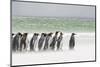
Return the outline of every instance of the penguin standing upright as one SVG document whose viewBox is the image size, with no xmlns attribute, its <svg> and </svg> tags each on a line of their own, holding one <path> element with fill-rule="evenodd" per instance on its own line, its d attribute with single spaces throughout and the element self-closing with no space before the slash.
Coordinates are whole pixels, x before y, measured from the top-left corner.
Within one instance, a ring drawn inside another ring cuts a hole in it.
<svg viewBox="0 0 100 67">
<path fill-rule="evenodd" d="M 52 36 L 53 33 L 50 33 L 46 35 L 45 43 L 44 48 L 44 50 L 48 49 L 49 45 L 49 42 L 51 41 L 49 41 Z"/>
<path fill-rule="evenodd" d="M 13 45 L 13 40 L 15 36 L 14 32 L 13 34 L 12 32 L 11 39 Z"/>
<path fill-rule="evenodd" d="M 41 50 L 43 46 L 44 40 L 45 42 L 46 34 L 44 33 L 42 33 L 38 43 L 38 49 Z"/>
<path fill-rule="evenodd" d="M 72 49 L 75 47 L 75 39 L 74 35 L 77 35 L 74 33 L 73 32 L 69 41 L 69 48 Z"/>
<path fill-rule="evenodd" d="M 34 34 L 30 42 L 30 49 L 31 51 L 35 49 L 35 43 L 37 39 L 39 34 L 35 33 Z"/>
<path fill-rule="evenodd" d="M 30 51 L 32 51 L 34 46 L 34 40 L 36 36 L 36 34 L 35 32 L 32 38 L 31 37 L 30 46 Z"/>
<path fill-rule="evenodd" d="M 57 45 L 57 50 L 61 49 L 60 48 L 61 42 L 63 38 L 63 33 L 61 31 L 59 38 L 58 36 Z"/>
<path fill-rule="evenodd" d="M 12 41 L 12 47 L 13 51 L 15 51 L 19 49 L 20 41 L 20 39 L 22 35 L 19 31 L 14 37 Z"/>
<path fill-rule="evenodd" d="M 28 33 L 24 33 L 22 36 L 20 43 L 20 51 L 22 51 L 22 47 L 23 45 L 25 50 L 27 45 L 26 43 L 26 40 Z"/>
<path fill-rule="evenodd" d="M 14 34 L 12 32 L 11 39 L 11 47 L 13 51 L 14 49 L 13 41 L 14 37 L 13 38 Z"/>
<path fill-rule="evenodd" d="M 58 32 L 57 30 L 54 36 L 50 45 L 51 49 L 54 49 L 55 47 L 55 43 L 56 45 L 57 39 Z"/>
</svg>

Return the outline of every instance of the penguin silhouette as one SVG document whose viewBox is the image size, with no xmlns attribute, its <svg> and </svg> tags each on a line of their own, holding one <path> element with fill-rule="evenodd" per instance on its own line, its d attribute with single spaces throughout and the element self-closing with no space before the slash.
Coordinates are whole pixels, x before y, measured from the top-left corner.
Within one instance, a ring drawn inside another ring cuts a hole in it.
<svg viewBox="0 0 100 67">
<path fill-rule="evenodd" d="M 28 33 L 24 33 L 22 36 L 20 43 L 20 51 L 22 51 L 22 47 L 23 45 L 25 50 L 26 48 L 26 40 Z"/>
<path fill-rule="evenodd" d="M 69 48 L 72 49 L 75 47 L 75 39 L 74 35 L 75 35 L 77 34 L 73 33 L 72 34 L 69 41 Z"/>
<path fill-rule="evenodd" d="M 15 51 L 19 49 L 20 42 L 19 42 L 22 35 L 20 32 L 18 32 L 13 39 L 12 43 L 12 47 L 13 51 Z"/>
<path fill-rule="evenodd" d="M 45 43 L 44 48 L 44 50 L 48 49 L 49 45 L 49 41 L 52 36 L 53 33 L 50 33 L 46 35 Z"/>
<path fill-rule="evenodd" d="M 44 33 L 42 33 L 38 43 L 38 49 L 41 50 L 43 46 L 44 40 L 45 42 L 46 34 Z"/>
<path fill-rule="evenodd" d="M 34 40 L 36 36 L 36 34 L 35 32 L 32 38 L 31 37 L 30 46 L 30 51 L 32 51 L 34 47 L 34 43 L 35 41 Z"/>
<path fill-rule="evenodd" d="M 61 45 L 61 42 L 63 38 L 63 33 L 61 31 L 60 35 L 57 40 L 57 50 L 59 50 Z"/>
<path fill-rule="evenodd" d="M 30 42 L 30 49 L 31 51 L 34 50 L 35 46 L 35 43 L 37 39 L 39 34 L 38 33 L 34 33 L 34 34 Z"/>
<path fill-rule="evenodd" d="M 55 47 L 55 45 L 57 41 L 58 32 L 57 30 L 54 36 L 50 45 L 51 49 L 54 49 Z"/>
</svg>

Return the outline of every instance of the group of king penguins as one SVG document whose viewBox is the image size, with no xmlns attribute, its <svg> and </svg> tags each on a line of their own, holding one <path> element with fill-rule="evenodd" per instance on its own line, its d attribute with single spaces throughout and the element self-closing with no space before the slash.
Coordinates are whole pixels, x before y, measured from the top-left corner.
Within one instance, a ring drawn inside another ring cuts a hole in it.
<svg viewBox="0 0 100 67">
<path fill-rule="evenodd" d="M 62 45 L 63 33 L 59 31 L 54 32 L 56 33 L 49 32 L 51 33 L 40 33 L 42 34 L 37 33 L 33 33 L 30 39 L 28 39 L 28 33 L 23 33 L 23 34 L 19 32 L 15 34 L 16 33 L 12 33 L 12 37 L 11 35 L 12 39 L 11 37 L 12 41 L 12 51 L 28 51 L 26 50 L 32 51 L 36 51 L 51 50 L 61 50 L 62 49 Z M 72 49 L 74 48 L 75 44 L 75 40 L 74 35 L 77 35 L 74 33 L 72 33 L 69 41 L 69 48 Z"/>
</svg>

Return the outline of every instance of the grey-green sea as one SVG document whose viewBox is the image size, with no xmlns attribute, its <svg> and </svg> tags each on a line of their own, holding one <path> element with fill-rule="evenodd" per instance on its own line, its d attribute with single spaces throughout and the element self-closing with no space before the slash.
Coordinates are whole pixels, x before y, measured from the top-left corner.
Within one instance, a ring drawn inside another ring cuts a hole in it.
<svg viewBox="0 0 100 67">
<path fill-rule="evenodd" d="M 36 32 L 52 32 L 56 31 L 69 32 L 95 32 L 95 23 L 94 19 L 84 18 L 74 18 L 60 17 L 35 17 L 21 16 L 13 16 L 12 19 L 12 32 L 33 32 L 31 33 Z"/>
</svg>

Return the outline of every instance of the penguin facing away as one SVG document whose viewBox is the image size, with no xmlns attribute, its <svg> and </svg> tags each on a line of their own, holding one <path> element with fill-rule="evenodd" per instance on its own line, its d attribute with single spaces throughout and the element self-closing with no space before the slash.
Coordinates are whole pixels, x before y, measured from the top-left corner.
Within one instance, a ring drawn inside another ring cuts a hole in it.
<svg viewBox="0 0 100 67">
<path fill-rule="evenodd" d="M 69 41 L 69 48 L 72 49 L 75 47 L 75 36 L 73 36 L 77 34 L 73 33 L 72 34 Z"/>
</svg>

